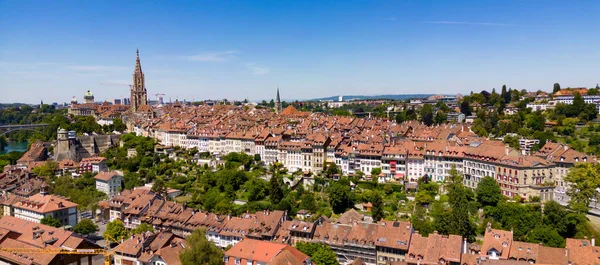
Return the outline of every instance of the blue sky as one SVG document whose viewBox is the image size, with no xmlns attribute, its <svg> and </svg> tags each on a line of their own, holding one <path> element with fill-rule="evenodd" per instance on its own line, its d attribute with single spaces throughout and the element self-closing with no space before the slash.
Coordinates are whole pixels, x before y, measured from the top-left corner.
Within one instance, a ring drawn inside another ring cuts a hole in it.
<svg viewBox="0 0 600 265">
<path fill-rule="evenodd" d="M 65 102 L 75 95 L 80 99 L 88 88 L 101 100 L 129 96 L 128 86 L 135 64 L 135 50 L 139 48 L 150 100 L 157 93 L 165 93 L 167 99 L 214 99 L 218 98 L 259 100 L 273 98 L 278 85 L 283 99 L 303 99 L 346 94 L 462 93 L 500 88 L 503 84 L 516 89 L 550 90 L 555 81 L 564 86 L 593 86 L 600 81 L 600 0 L 552 1 L 547 0 L 463 1 L 224 1 L 0 1 L 0 102 Z"/>
</svg>

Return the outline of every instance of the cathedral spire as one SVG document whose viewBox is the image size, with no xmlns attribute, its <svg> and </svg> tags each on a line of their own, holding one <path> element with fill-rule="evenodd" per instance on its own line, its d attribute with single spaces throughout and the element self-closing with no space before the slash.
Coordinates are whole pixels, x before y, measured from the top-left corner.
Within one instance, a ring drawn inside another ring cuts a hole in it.
<svg viewBox="0 0 600 265">
<path fill-rule="evenodd" d="M 139 56 L 139 49 L 136 49 L 136 63 L 135 70 L 136 72 L 140 72 L 142 71 L 141 68 L 141 64 Z"/>
<path fill-rule="evenodd" d="M 280 98 L 279 85 L 277 88 L 277 92 L 276 101 L 279 102 L 280 102 Z"/>
<path fill-rule="evenodd" d="M 277 88 L 277 93 L 275 105 L 275 111 L 277 114 L 281 112 L 282 110 L 282 106 L 280 97 L 279 86 Z"/>
</svg>

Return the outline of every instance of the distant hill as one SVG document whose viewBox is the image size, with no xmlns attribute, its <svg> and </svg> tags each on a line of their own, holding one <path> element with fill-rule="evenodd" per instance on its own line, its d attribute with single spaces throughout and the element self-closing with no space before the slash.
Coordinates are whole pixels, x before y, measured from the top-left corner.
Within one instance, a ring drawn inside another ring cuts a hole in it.
<svg viewBox="0 0 600 265">
<path fill-rule="evenodd" d="M 399 94 L 395 95 L 373 95 L 369 96 L 363 95 L 344 95 L 343 98 L 344 101 L 353 100 L 377 99 L 400 100 L 405 100 L 419 98 L 426 98 L 435 94 Z M 311 99 L 311 101 L 319 101 L 326 100 L 337 101 L 339 98 L 339 96 L 333 96 L 321 98 Z"/>
</svg>

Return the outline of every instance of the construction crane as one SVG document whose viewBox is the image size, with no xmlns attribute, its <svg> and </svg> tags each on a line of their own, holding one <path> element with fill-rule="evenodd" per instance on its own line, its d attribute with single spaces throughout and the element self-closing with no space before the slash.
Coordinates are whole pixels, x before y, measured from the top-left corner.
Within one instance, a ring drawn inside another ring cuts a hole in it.
<svg viewBox="0 0 600 265">
<path fill-rule="evenodd" d="M 104 255 L 104 265 L 111 265 L 111 257 L 118 251 L 114 250 L 110 250 L 108 247 L 110 244 L 109 238 L 113 239 L 113 242 L 118 242 L 108 235 L 105 235 L 106 244 L 105 248 L 95 249 L 76 249 L 72 250 L 57 248 L 0 248 L 0 251 L 4 251 L 9 253 L 22 254 L 50 254 L 73 255 Z"/>
</svg>

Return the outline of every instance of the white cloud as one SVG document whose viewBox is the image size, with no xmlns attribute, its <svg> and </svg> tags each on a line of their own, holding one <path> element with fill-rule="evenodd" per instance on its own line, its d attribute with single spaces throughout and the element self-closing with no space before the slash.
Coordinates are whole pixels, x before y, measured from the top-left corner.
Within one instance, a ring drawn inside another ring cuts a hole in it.
<svg viewBox="0 0 600 265">
<path fill-rule="evenodd" d="M 195 55 L 184 57 L 186 59 L 192 61 L 214 62 L 220 62 L 228 60 L 235 58 L 235 54 L 239 53 L 239 51 L 233 50 L 228 50 L 230 51 L 218 52 L 206 53 L 202 53 Z"/>
<path fill-rule="evenodd" d="M 246 63 L 246 67 L 255 75 L 265 75 L 269 73 L 270 71 L 270 69 L 268 67 L 254 63 Z"/>
<path fill-rule="evenodd" d="M 515 26 L 511 24 L 500 23 L 496 23 L 478 22 L 472 22 L 454 21 L 428 21 L 422 23 L 431 24 L 445 24 L 464 25 L 470 25 L 489 26 Z"/>
</svg>

